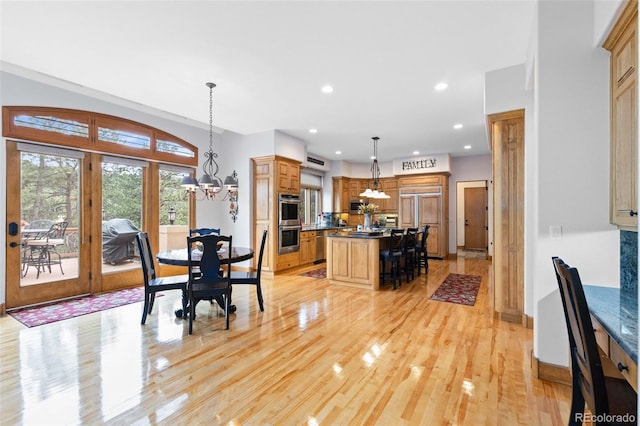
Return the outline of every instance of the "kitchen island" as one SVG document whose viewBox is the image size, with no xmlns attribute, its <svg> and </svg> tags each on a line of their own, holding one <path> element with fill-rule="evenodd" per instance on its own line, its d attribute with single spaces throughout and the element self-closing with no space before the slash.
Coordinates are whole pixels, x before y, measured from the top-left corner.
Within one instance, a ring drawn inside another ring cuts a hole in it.
<svg viewBox="0 0 640 426">
<path fill-rule="evenodd" d="M 380 290 L 379 263 L 379 250 L 388 244 L 389 236 L 378 232 L 367 233 L 347 232 L 333 233 L 329 232 L 326 236 L 326 244 L 327 276 L 329 283 L 372 290 Z"/>
</svg>

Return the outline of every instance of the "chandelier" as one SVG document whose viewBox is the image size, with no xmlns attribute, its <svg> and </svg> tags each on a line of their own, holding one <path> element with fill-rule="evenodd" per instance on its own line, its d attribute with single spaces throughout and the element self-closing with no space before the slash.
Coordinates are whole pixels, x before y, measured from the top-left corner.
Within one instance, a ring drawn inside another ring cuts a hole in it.
<svg viewBox="0 0 640 426">
<path fill-rule="evenodd" d="M 226 191 L 224 195 L 221 199 L 230 201 L 230 214 L 234 223 L 237 218 L 237 203 L 238 181 L 237 172 L 234 170 L 232 174 L 226 177 L 223 182 L 218 176 L 219 166 L 217 162 L 218 154 L 213 151 L 213 89 L 217 84 L 208 81 L 206 85 L 209 89 L 209 150 L 204 154 L 205 160 L 202 166 L 203 174 L 199 180 L 190 175 L 186 176 L 182 179 L 181 186 L 186 189 L 189 195 L 196 197 L 198 189 L 203 193 L 201 199 L 215 200 L 224 187 Z"/>
<path fill-rule="evenodd" d="M 372 157 L 373 161 L 371 167 L 372 179 L 372 183 L 373 189 L 368 188 L 358 196 L 371 198 L 376 199 L 387 199 L 391 197 L 386 194 L 382 190 L 378 190 L 380 176 L 380 172 L 378 164 L 377 155 L 377 144 L 380 137 L 372 137 L 374 144 L 374 153 Z"/>
</svg>

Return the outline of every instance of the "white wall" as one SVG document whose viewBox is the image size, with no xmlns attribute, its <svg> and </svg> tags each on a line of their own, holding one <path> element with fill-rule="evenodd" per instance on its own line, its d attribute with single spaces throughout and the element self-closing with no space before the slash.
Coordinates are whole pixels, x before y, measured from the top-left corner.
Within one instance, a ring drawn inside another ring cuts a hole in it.
<svg viewBox="0 0 640 426">
<path fill-rule="evenodd" d="M 276 130 L 274 133 L 275 149 L 275 154 L 280 156 L 299 161 L 302 163 L 306 161 L 306 148 L 303 141 L 280 131 Z"/>
<path fill-rule="evenodd" d="M 532 141 L 537 148 L 537 163 L 526 160 L 528 170 L 534 178 L 534 216 L 536 220 L 532 235 L 527 235 L 533 242 L 532 267 L 535 328 L 534 333 L 534 355 L 543 362 L 560 365 L 568 365 L 568 347 L 563 315 L 555 277 L 551 262 L 551 256 L 560 256 L 570 265 L 578 267 L 583 281 L 602 285 L 619 286 L 619 231 L 609 223 L 609 53 L 593 46 L 594 6 L 592 2 L 538 2 L 538 28 L 535 58 L 535 88 L 534 111 L 537 134 Z M 554 241 L 549 238 L 550 225 L 562 226 L 562 238 Z"/>
<path fill-rule="evenodd" d="M 594 1 L 594 15 L 593 26 L 594 30 L 593 39 L 593 46 L 598 47 L 602 45 L 610 31 L 623 9 L 626 2 L 625 0 L 609 0 L 605 1 Z"/>
</svg>

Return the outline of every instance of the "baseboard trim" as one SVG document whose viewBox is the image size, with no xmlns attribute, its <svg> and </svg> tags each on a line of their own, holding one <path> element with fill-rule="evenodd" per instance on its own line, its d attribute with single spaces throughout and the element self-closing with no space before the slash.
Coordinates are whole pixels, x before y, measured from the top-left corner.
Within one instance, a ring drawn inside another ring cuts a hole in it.
<svg viewBox="0 0 640 426">
<path fill-rule="evenodd" d="M 571 375 L 569 367 L 565 367 L 540 361 L 531 353 L 532 367 L 532 373 L 534 377 L 538 379 L 571 386 L 572 382 Z"/>
<path fill-rule="evenodd" d="M 513 323 L 525 324 L 522 314 L 514 313 L 509 313 L 496 311 L 497 318 L 501 321 Z"/>
</svg>

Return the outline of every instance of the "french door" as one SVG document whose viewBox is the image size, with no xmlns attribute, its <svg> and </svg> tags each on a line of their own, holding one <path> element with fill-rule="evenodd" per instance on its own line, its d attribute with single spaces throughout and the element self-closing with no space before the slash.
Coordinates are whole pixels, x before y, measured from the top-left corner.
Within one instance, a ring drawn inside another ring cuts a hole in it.
<svg viewBox="0 0 640 426">
<path fill-rule="evenodd" d="M 89 190 L 83 182 L 89 181 L 90 157 L 82 152 L 7 141 L 7 166 L 6 170 L 7 190 L 7 272 L 6 301 L 7 308 L 32 304 L 90 293 L 89 231 L 91 222 L 86 206 L 85 195 Z M 50 238 L 49 230 L 56 224 L 65 224 L 63 234 Z"/>
<path fill-rule="evenodd" d="M 143 281 L 134 236 L 143 226 L 145 206 L 144 188 L 149 175 L 147 162 L 109 157 L 94 153 L 7 141 L 8 228 L 7 271 L 7 308 L 22 306 L 92 293 L 98 293 L 138 285 Z M 66 224 L 63 235 L 53 239 L 46 235 L 52 224 Z"/>
<path fill-rule="evenodd" d="M 138 231 L 147 231 L 154 250 L 170 248 L 173 240 L 183 243 L 189 226 L 195 219 L 195 199 L 186 196 L 181 184 L 183 177 L 192 175 L 197 164 L 197 148 L 187 142 L 160 130 L 121 118 L 87 111 L 40 107 L 3 107 L 3 135 L 6 139 L 6 309 L 87 294 L 94 294 L 143 284 L 135 238 Z"/>
</svg>

